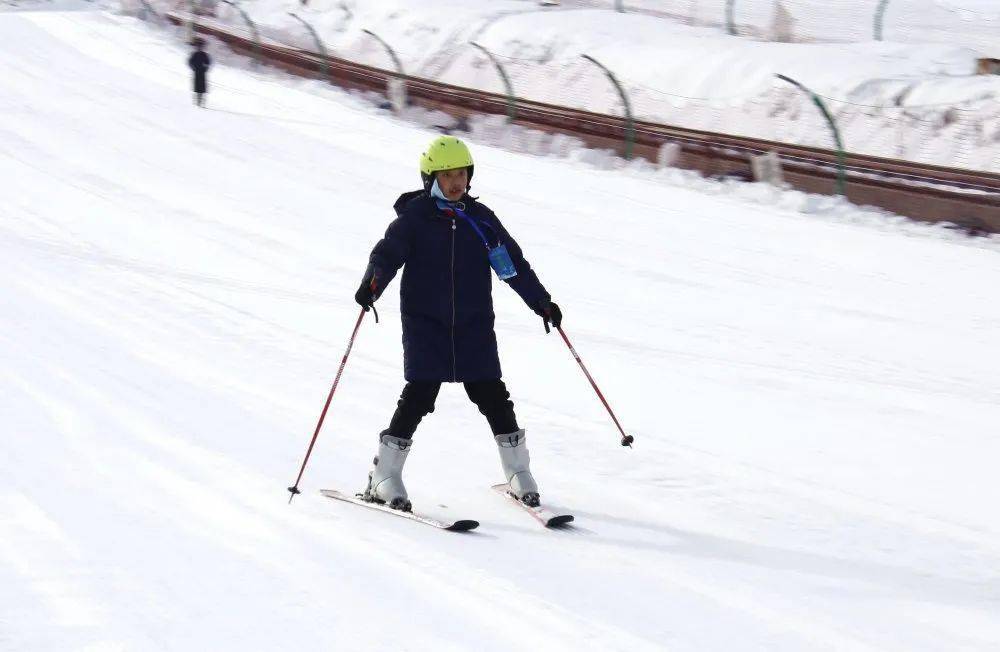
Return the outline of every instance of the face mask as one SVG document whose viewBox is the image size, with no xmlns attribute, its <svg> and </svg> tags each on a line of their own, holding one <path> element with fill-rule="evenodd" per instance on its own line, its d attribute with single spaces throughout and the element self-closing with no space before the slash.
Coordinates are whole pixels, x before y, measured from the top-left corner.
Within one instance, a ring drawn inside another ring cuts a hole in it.
<svg viewBox="0 0 1000 652">
<path fill-rule="evenodd" d="M 449 201 L 444 194 L 439 185 L 437 178 L 435 178 L 430 192 L 431 196 L 437 199 L 444 201 Z"/>
</svg>

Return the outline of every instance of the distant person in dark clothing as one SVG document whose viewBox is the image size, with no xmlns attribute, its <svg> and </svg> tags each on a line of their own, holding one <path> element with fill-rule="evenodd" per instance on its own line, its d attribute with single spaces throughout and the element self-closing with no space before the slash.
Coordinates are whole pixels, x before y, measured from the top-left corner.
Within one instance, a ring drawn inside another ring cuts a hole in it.
<svg viewBox="0 0 1000 652">
<path fill-rule="evenodd" d="M 188 64 L 194 74 L 193 81 L 194 101 L 197 106 L 204 106 L 204 96 L 207 91 L 207 72 L 211 65 L 211 60 L 208 54 L 204 50 L 204 40 L 199 38 L 194 41 L 196 51 L 189 56 Z"/>
</svg>

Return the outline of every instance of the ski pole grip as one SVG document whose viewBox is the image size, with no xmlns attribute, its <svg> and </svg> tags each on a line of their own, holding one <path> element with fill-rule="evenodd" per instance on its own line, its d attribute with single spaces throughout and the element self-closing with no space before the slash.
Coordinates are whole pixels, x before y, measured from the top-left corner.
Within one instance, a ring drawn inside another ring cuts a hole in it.
<svg viewBox="0 0 1000 652">
<path fill-rule="evenodd" d="M 376 277 L 373 275 L 370 283 L 370 287 L 372 294 L 372 303 L 370 307 L 373 312 L 376 323 L 380 321 L 378 313 L 374 305 L 374 301 L 378 294 Z"/>
</svg>

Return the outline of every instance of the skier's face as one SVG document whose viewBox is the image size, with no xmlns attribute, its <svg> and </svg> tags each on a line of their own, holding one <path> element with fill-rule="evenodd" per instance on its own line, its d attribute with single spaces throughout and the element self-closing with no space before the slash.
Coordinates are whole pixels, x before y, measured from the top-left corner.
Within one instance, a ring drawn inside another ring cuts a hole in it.
<svg viewBox="0 0 1000 652">
<path fill-rule="evenodd" d="M 438 172 L 436 177 L 440 188 L 442 192 L 449 201 L 459 201 L 467 189 L 468 183 L 468 173 L 466 168 L 460 168 L 458 169 L 446 170 Z"/>
</svg>

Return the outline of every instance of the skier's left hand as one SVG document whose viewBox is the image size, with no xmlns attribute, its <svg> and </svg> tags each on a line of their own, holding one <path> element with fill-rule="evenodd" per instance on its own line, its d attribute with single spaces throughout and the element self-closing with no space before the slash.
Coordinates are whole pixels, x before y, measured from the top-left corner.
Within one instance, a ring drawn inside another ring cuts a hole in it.
<svg viewBox="0 0 1000 652">
<path fill-rule="evenodd" d="M 558 329 L 561 326 L 562 316 L 561 310 L 557 304 L 549 300 L 542 300 L 535 306 L 535 311 L 542 319 L 546 333 L 550 333 L 550 324 Z"/>
</svg>

